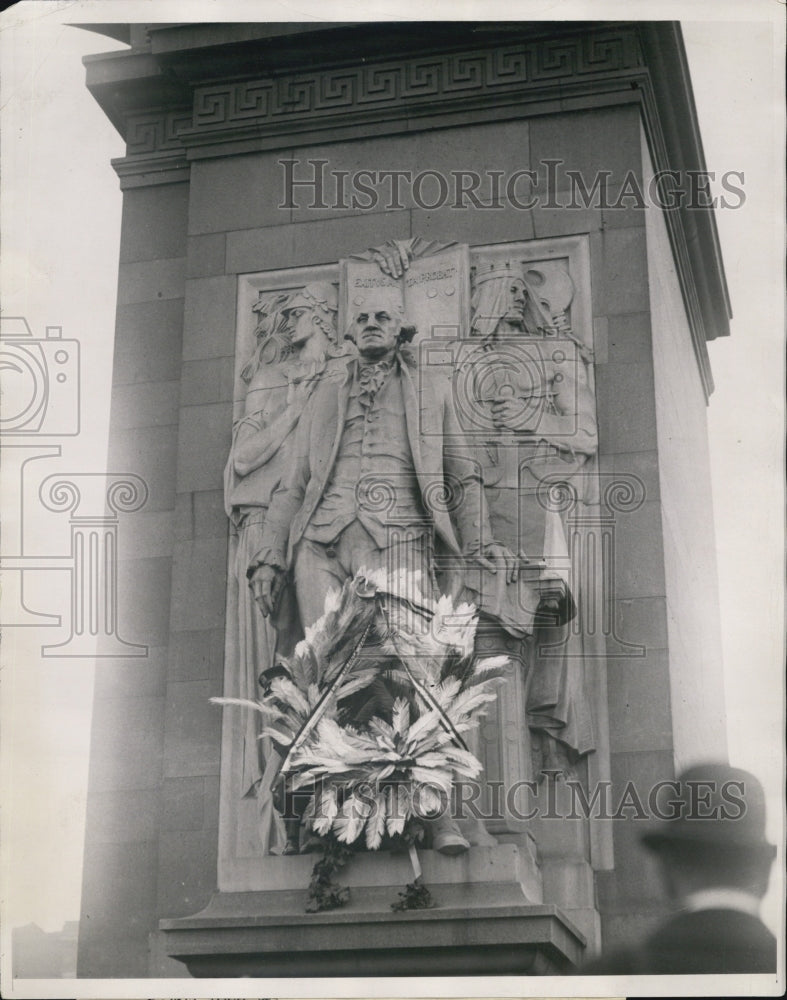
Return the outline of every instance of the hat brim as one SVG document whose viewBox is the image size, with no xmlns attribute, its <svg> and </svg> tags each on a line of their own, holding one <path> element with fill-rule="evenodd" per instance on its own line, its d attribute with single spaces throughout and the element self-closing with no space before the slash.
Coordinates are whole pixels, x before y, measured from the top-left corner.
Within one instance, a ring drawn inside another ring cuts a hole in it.
<svg viewBox="0 0 787 1000">
<path fill-rule="evenodd" d="M 648 831 L 641 836 L 641 841 L 650 851 L 658 852 L 669 844 L 704 846 L 710 849 L 755 853 L 773 859 L 777 852 L 776 846 L 764 840 L 735 839 L 722 835 L 713 835 L 713 829 L 693 830 L 689 829 L 671 830 L 667 828 Z"/>
</svg>

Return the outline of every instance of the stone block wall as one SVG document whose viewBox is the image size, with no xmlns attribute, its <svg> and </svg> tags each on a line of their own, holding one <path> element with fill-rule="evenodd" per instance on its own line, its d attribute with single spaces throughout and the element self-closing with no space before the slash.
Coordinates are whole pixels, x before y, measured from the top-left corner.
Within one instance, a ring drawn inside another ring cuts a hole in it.
<svg viewBox="0 0 787 1000">
<path fill-rule="evenodd" d="M 109 468 L 142 476 L 149 491 L 144 508 L 125 517 L 119 540 L 119 600 L 129 641 L 148 645 L 147 657 L 103 660 L 96 671 L 79 952 L 79 974 L 100 977 L 149 975 L 148 941 L 157 913 L 159 850 L 173 810 L 165 794 L 165 734 L 170 666 L 170 601 L 176 545 L 175 512 L 187 218 L 189 192 L 187 183 L 135 188 L 124 192 L 116 324 Z"/>
</svg>

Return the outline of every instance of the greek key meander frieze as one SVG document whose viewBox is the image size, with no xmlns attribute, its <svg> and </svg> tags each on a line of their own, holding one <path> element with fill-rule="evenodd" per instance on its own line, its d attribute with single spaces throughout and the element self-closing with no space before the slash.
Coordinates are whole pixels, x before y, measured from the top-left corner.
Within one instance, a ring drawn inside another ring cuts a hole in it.
<svg viewBox="0 0 787 1000">
<path fill-rule="evenodd" d="M 192 123 L 192 114 L 182 109 L 177 111 L 165 113 L 153 112 L 131 117 L 128 122 L 126 137 L 128 155 L 138 155 L 159 152 L 179 151 L 183 148 L 178 135 L 182 130 L 190 127 Z"/>
<path fill-rule="evenodd" d="M 234 84 L 224 84 L 198 89 L 195 96 L 194 127 L 224 125 L 252 120 L 275 122 L 303 115 L 319 116 L 368 108 L 384 109 L 398 104 L 496 93 L 555 81 L 635 68 L 642 64 L 634 33 L 616 32 L 564 40 L 524 43 L 496 49 L 416 58 L 383 64 L 320 71 Z"/>
<path fill-rule="evenodd" d="M 208 129 L 252 123 L 276 124 L 304 118 L 393 109 L 399 106 L 416 107 L 437 100 L 448 102 L 538 88 L 552 83 L 587 80 L 595 75 L 635 69 L 643 64 L 634 32 L 605 32 L 569 39 L 535 41 L 480 51 L 416 57 L 388 63 L 323 70 L 252 81 L 208 86 L 196 89 L 192 113 L 182 108 L 171 112 L 152 111 L 130 116 L 127 123 L 127 156 L 139 156 L 183 150 L 179 133 L 194 128 Z"/>
</svg>

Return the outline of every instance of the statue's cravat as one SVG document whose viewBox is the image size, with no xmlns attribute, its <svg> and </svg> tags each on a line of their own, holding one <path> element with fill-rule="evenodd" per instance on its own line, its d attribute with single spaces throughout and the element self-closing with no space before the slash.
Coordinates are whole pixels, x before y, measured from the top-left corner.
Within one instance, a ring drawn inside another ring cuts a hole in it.
<svg viewBox="0 0 787 1000">
<path fill-rule="evenodd" d="M 360 363 L 358 372 L 359 402 L 365 408 L 370 408 L 375 396 L 384 383 L 392 367 L 392 362 L 388 360 L 371 363 Z"/>
</svg>

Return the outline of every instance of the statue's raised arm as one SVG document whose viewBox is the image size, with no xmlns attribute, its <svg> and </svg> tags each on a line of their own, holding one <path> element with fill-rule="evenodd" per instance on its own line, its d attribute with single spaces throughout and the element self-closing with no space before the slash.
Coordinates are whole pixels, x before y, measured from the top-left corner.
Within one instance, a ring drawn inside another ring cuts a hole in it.
<svg viewBox="0 0 787 1000">
<path fill-rule="evenodd" d="M 375 261 L 384 273 L 396 278 L 401 277 L 405 271 L 409 269 L 410 262 L 414 259 L 433 255 L 456 245 L 455 241 L 446 242 L 435 240 L 426 240 L 419 235 L 405 240 L 390 239 L 377 247 L 368 249 L 352 256 L 356 259 Z"/>
</svg>

